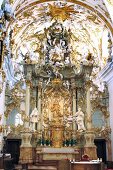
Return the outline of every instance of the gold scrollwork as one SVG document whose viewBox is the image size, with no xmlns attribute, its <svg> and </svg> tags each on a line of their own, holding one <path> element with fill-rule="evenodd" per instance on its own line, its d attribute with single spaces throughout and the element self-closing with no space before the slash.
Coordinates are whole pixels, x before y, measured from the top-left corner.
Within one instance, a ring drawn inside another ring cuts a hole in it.
<svg viewBox="0 0 113 170">
<path fill-rule="evenodd" d="M 110 5 L 113 5 L 113 1 L 111 0 L 107 0 Z"/>
</svg>

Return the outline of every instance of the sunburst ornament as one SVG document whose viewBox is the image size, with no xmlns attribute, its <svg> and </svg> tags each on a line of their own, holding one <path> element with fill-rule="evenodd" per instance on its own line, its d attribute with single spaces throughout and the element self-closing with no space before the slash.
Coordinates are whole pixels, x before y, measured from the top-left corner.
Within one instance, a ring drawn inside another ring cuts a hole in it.
<svg viewBox="0 0 113 170">
<path fill-rule="evenodd" d="M 74 6 L 75 5 L 67 5 L 66 3 L 64 4 L 60 3 L 60 4 L 53 3 L 55 4 L 48 4 L 48 11 L 47 12 L 43 12 L 43 16 L 45 14 L 47 16 L 51 17 L 51 20 L 55 19 L 53 20 L 58 20 L 63 21 L 71 19 L 71 15 L 74 14 L 78 13 L 78 11 L 75 11 Z M 40 10 L 40 11 L 44 11 L 41 7 Z"/>
</svg>

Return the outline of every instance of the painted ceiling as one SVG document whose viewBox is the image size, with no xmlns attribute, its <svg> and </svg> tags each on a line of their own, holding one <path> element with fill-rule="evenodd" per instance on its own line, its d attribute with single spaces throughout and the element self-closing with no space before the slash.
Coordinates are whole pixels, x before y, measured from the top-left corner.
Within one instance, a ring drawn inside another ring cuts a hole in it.
<svg viewBox="0 0 113 170">
<path fill-rule="evenodd" d="M 62 25 L 63 29 L 67 31 L 70 40 L 69 43 L 70 52 L 70 56 L 72 63 L 76 65 L 80 65 L 81 61 L 85 59 L 89 53 L 93 54 L 96 73 L 104 67 L 107 62 L 108 55 L 108 32 L 112 35 L 113 31 L 112 29 L 113 25 L 112 20 L 109 13 L 105 3 L 103 0 L 83 0 L 75 1 L 77 0 L 63 1 L 49 1 L 43 0 L 39 1 L 35 0 L 17 0 L 15 1 L 11 0 L 10 2 L 13 8 L 15 15 L 15 19 L 9 23 L 8 28 L 9 31 L 13 30 L 12 35 L 12 59 L 14 63 L 18 64 L 23 62 L 22 55 L 30 54 L 32 64 L 33 63 L 42 64 L 45 54 L 45 45 L 47 42 L 48 32 L 52 26 L 56 23 Z M 107 2 L 112 6 L 112 1 L 108 0 Z M 39 59 L 42 54 L 42 60 Z M 60 50 L 60 48 L 57 49 Z"/>
</svg>

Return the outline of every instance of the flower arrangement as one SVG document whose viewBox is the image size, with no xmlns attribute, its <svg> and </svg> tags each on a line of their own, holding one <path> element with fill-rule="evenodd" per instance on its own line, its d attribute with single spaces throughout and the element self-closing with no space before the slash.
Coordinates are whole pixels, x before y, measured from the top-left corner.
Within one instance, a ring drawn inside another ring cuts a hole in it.
<svg viewBox="0 0 113 170">
<path fill-rule="evenodd" d="M 85 155 L 82 155 L 82 161 L 89 161 L 89 156 L 87 154 L 83 154 Z"/>
</svg>

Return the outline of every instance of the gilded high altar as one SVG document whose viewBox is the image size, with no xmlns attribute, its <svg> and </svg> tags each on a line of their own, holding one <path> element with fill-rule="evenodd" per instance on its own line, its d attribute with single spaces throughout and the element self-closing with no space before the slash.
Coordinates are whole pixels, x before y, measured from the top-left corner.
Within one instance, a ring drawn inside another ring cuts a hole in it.
<svg viewBox="0 0 113 170">
<path fill-rule="evenodd" d="M 71 90 L 65 87 L 65 86 L 60 78 L 54 78 L 52 81 L 47 84 L 46 88 L 42 91 L 42 85 L 40 82 L 39 91 L 40 97 L 38 103 L 40 108 L 35 114 L 35 120 L 30 123 L 31 125 L 32 133 L 32 134 L 35 133 L 35 141 L 33 142 L 33 146 L 30 142 L 29 149 L 29 152 L 32 153 L 34 152 L 33 148 L 36 148 L 35 154 L 36 156 L 36 161 L 38 162 L 39 160 L 46 159 L 51 159 L 51 154 L 49 149 L 47 148 L 61 148 L 58 153 L 52 152 L 54 160 L 55 159 L 60 159 L 61 157 L 64 158 L 65 153 L 62 153 L 62 149 L 63 147 L 67 148 L 71 147 L 75 150 L 71 153 L 67 153 L 68 157 L 68 158 L 75 159 L 80 159 L 81 155 L 85 153 L 89 155 L 91 159 L 95 159 L 97 158 L 96 151 L 96 147 L 94 144 L 95 133 L 94 133 L 92 125 L 91 108 L 91 104 L 89 99 L 90 95 L 89 90 L 91 84 L 89 82 L 85 82 L 85 86 L 86 92 L 82 101 L 79 99 L 76 103 L 76 105 L 74 105 L 74 104 L 76 100 L 76 96 L 74 96 L 75 91 L 76 87 L 73 81 L 73 87 L 72 85 Z M 75 117 L 76 113 L 76 109 L 74 108 L 78 106 L 79 105 L 84 111 L 84 112 L 86 119 L 84 119 L 85 129 L 78 129 Z M 23 146 L 21 146 L 21 155 L 25 154 L 24 151 Z M 26 94 L 29 97 L 29 101 L 27 98 L 26 102 L 30 101 L 30 95 Z M 20 161 L 22 162 L 24 161 L 20 156 Z M 26 137 L 26 132 L 22 135 Z M 85 107 L 83 107 L 83 102 L 85 105 Z M 37 128 L 38 129 L 33 129 L 33 127 Z M 33 126 L 33 122 L 36 126 Z M 22 136 L 22 142 L 24 138 Z M 25 149 L 27 145 L 26 146 L 24 145 Z M 86 110 L 85 112 L 85 108 L 86 106 Z M 27 142 L 29 143 L 29 139 Z M 33 116 L 32 112 L 31 115 Z M 45 150 L 42 149 L 45 148 Z M 30 88 L 29 84 L 28 85 Z"/>
<path fill-rule="evenodd" d="M 90 52 L 84 60 L 78 63 L 73 63 L 73 59 L 70 53 L 70 38 L 69 34 L 71 34 L 69 30 L 66 30 L 62 24 L 55 21 L 46 31 L 46 35 L 45 39 L 46 43 L 45 47 L 41 46 L 41 50 L 45 52 L 44 55 L 39 57 L 39 63 L 30 63 L 30 59 L 28 54 L 27 54 L 25 62 L 23 65 L 26 88 L 22 91 L 21 84 L 17 84 L 12 93 L 13 99 L 15 103 L 7 105 L 7 108 L 5 114 L 6 116 L 15 106 L 21 112 L 22 118 L 24 122 L 24 126 L 21 132 L 22 144 L 20 150 L 20 162 L 24 162 L 29 160 L 30 163 L 33 162 L 34 156 L 34 151 L 39 159 L 46 158 L 47 154 L 52 151 L 56 160 L 58 157 L 54 155 L 60 154 L 59 158 L 63 157 L 65 153 L 64 153 L 62 148 L 67 148 L 67 155 L 74 159 L 80 159 L 82 153 L 88 154 L 91 159 L 97 159 L 96 148 L 94 144 L 95 136 L 100 137 L 104 137 L 110 145 L 109 138 L 110 130 L 108 121 L 109 117 L 109 114 L 107 110 L 108 104 L 107 106 L 108 94 L 106 86 L 104 91 L 100 92 L 98 88 L 94 84 L 91 79 L 92 74 L 94 66 L 94 61 L 93 56 Z M 102 112 L 105 121 L 104 127 L 93 127 L 93 118 L 94 114 L 97 109 Z M 19 93 L 24 94 L 24 99 L 19 97 L 15 97 L 15 95 L 19 90 Z M 20 106 L 23 101 L 25 104 L 25 110 L 21 110 Z M 54 154 L 53 148 L 55 148 L 55 152 Z M 72 148 L 71 153 L 69 148 Z M 27 148 L 28 152 L 25 152 Z M 60 153 L 56 153 L 57 151 Z"/>
</svg>

